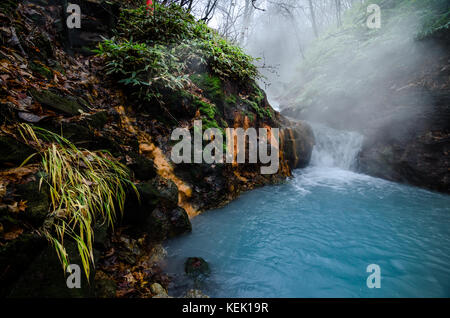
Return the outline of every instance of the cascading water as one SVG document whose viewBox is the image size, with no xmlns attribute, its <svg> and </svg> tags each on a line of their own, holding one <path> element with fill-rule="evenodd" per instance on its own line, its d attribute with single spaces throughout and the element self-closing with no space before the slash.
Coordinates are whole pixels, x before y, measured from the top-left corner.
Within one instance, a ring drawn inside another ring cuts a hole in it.
<svg viewBox="0 0 450 318">
<path fill-rule="evenodd" d="M 191 288 L 202 289 L 206 294 L 215 297 L 450 297 L 450 200 L 449 196 L 386 181 L 351 172 L 364 137 L 356 133 L 338 131 L 319 125 L 312 125 L 317 139 L 310 167 L 295 172 L 295 177 L 286 184 L 279 186 L 270 186 L 247 193 L 224 208 L 202 214 L 193 220 L 193 234 L 173 240 L 167 246 L 170 267 L 166 269 L 176 278 L 171 292 L 174 296 L 180 296 L 184 290 Z M 193 281 L 183 273 L 183 265 L 186 257 L 202 257 L 209 262 L 212 270 L 211 276 L 207 280 Z M 375 263 L 381 270 L 381 288 L 369 288 L 367 267 Z"/>
<path fill-rule="evenodd" d="M 316 141 L 311 160 L 311 166 L 320 167 L 335 167 L 350 170 L 355 168 L 356 160 L 357 156 L 361 149 L 363 141 L 363 136 L 356 132 L 339 131 L 319 124 L 312 124 Z"/>
</svg>

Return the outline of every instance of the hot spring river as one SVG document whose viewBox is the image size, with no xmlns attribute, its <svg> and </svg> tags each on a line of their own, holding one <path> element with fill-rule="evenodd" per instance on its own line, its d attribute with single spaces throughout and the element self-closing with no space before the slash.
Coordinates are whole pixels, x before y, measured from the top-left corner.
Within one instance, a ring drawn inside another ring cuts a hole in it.
<svg viewBox="0 0 450 318">
<path fill-rule="evenodd" d="M 295 177 L 282 186 L 270 186 L 247 193 L 224 208 L 205 213 L 193 219 L 193 233 L 168 242 L 166 247 L 169 254 L 167 271 L 175 277 L 174 286 L 169 292 L 177 297 L 188 288 L 198 288 L 211 297 L 450 297 L 450 196 L 390 182 L 351 172 L 354 161 L 362 140 L 357 134 L 340 132 L 315 126 L 317 145 L 313 155 L 312 167 L 295 172 Z M 202 257 L 210 263 L 212 273 L 208 279 L 195 283 L 183 274 L 185 258 Z M 381 269 L 381 289 L 369 289 L 366 284 L 367 276 L 366 267 L 371 264 L 378 264 Z"/>
</svg>

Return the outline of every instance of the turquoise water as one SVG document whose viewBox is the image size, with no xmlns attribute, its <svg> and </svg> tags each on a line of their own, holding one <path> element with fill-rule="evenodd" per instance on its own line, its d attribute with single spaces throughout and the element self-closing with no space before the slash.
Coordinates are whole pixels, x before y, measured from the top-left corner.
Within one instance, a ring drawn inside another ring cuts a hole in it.
<svg viewBox="0 0 450 318">
<path fill-rule="evenodd" d="M 176 296 L 188 288 L 199 288 L 212 297 L 450 297 L 450 196 L 390 182 L 351 172 L 332 160 L 325 164 L 316 158 L 313 162 L 314 166 L 295 173 L 295 177 L 283 185 L 266 187 L 247 193 L 224 208 L 208 212 L 194 219 L 192 234 L 170 241 L 166 247 L 169 253 L 168 270 L 175 278 L 170 292 Z M 210 264 L 212 272 L 207 281 L 193 282 L 183 274 L 183 264 L 185 259 L 192 256 L 205 258 Z M 381 269 L 381 289 L 369 289 L 366 284 L 367 276 L 366 267 L 371 264 L 378 264 Z M 321 154 L 319 148 L 315 155 Z"/>
</svg>

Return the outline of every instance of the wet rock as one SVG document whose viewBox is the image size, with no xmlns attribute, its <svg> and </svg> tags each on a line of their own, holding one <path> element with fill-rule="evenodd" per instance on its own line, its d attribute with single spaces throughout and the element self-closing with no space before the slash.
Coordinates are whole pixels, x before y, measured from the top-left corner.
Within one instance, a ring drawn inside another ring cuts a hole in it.
<svg viewBox="0 0 450 318">
<path fill-rule="evenodd" d="M 135 185 L 139 193 L 139 199 L 133 190 L 130 190 L 127 196 L 124 217 L 124 223 L 136 225 L 145 228 L 160 229 L 162 232 L 161 238 L 166 236 L 171 225 L 170 224 L 169 217 L 165 211 L 170 211 L 177 208 L 178 204 L 178 187 L 171 181 L 157 177 L 149 181 Z M 158 208 L 163 208 L 163 210 L 154 211 Z"/>
<path fill-rule="evenodd" d="M 35 89 L 33 89 L 30 91 L 34 99 L 43 105 L 51 108 L 67 115 L 73 116 L 78 115 L 82 112 L 86 110 L 76 99 L 70 96 L 63 96 L 50 90 L 43 90 L 39 91 Z"/>
<path fill-rule="evenodd" d="M 161 285 L 157 283 L 153 283 L 150 287 L 151 293 L 157 296 L 159 296 L 159 298 L 163 298 L 162 296 L 168 297 L 166 296 L 168 296 L 167 292 Z"/>
<path fill-rule="evenodd" d="M 182 234 L 189 233 L 192 231 L 192 226 L 188 216 L 185 210 L 179 207 L 175 209 L 171 211 L 170 211 L 168 216 L 171 224 L 168 237 L 174 237 Z"/>
<path fill-rule="evenodd" d="M 53 75 L 53 72 L 46 66 L 40 63 L 36 62 L 30 62 L 29 66 L 31 70 L 32 70 L 34 74 L 38 74 L 42 77 L 48 79 L 52 79 Z"/>
<path fill-rule="evenodd" d="M 186 260 L 185 265 L 185 270 L 186 274 L 187 274 L 194 277 L 203 276 L 208 276 L 210 273 L 210 269 L 209 265 L 203 258 L 197 257 L 191 257 Z"/>
<path fill-rule="evenodd" d="M 283 151 L 284 159 L 287 160 L 289 167 L 292 169 L 304 168 L 309 165 L 311 158 L 313 149 L 315 142 L 314 134 L 311 127 L 306 122 L 298 121 L 287 121 L 283 124 L 288 126 L 280 131 L 280 139 L 283 143 Z"/>
<path fill-rule="evenodd" d="M 209 296 L 205 295 L 202 291 L 194 289 L 192 289 L 188 291 L 183 298 L 210 298 Z"/>
<path fill-rule="evenodd" d="M 185 210 L 181 208 L 177 208 L 167 213 L 166 213 L 160 209 L 153 210 L 146 223 L 150 236 L 154 239 L 158 240 L 162 240 L 174 237 L 182 234 L 192 232 L 192 227 L 189 218 Z"/>
<path fill-rule="evenodd" d="M 138 180 L 142 180 L 144 181 L 149 180 L 155 177 L 156 177 L 157 173 L 154 164 L 153 160 L 148 159 L 144 157 L 137 155 L 136 155 L 132 164 L 128 166 L 133 172 L 135 176 Z"/>
<path fill-rule="evenodd" d="M 0 136 L 0 150 L 1 148 L 0 157 L 0 167 L 13 166 L 17 166 L 21 164 L 26 159 L 35 152 L 33 149 L 26 145 L 9 136 Z"/>
<path fill-rule="evenodd" d="M 159 209 L 154 209 L 151 213 L 147 221 L 147 227 L 151 238 L 157 240 L 163 240 L 167 238 L 170 230 L 170 226 L 169 221 L 167 216 L 164 212 Z"/>
<path fill-rule="evenodd" d="M 151 264 L 160 263 L 167 257 L 167 252 L 163 247 L 161 244 L 156 244 L 158 245 L 154 246 L 151 252 L 151 256 L 149 260 L 150 265 Z"/>
</svg>

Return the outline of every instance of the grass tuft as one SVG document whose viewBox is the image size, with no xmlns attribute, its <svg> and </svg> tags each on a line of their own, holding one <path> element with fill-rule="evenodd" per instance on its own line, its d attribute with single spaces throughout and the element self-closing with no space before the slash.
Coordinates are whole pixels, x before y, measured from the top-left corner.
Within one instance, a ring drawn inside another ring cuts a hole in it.
<svg viewBox="0 0 450 318">
<path fill-rule="evenodd" d="M 94 233 L 93 228 L 96 222 L 106 224 L 113 229 L 119 213 L 123 214 L 127 186 L 131 186 L 138 196 L 138 191 L 130 179 L 126 167 L 115 159 L 106 151 L 93 152 L 79 149 L 64 137 L 43 129 L 25 124 L 20 124 L 20 130 L 21 136 L 38 150 L 44 174 L 40 181 L 40 187 L 44 181 L 48 185 L 51 199 L 51 210 L 41 232 L 54 247 L 63 266 L 64 272 L 70 263 L 68 254 L 64 245 L 64 239 L 68 237 L 75 241 L 79 252 L 86 277 L 89 281 L 91 265 L 94 265 L 93 246 Z M 22 164 L 26 164 L 30 157 Z"/>
</svg>

